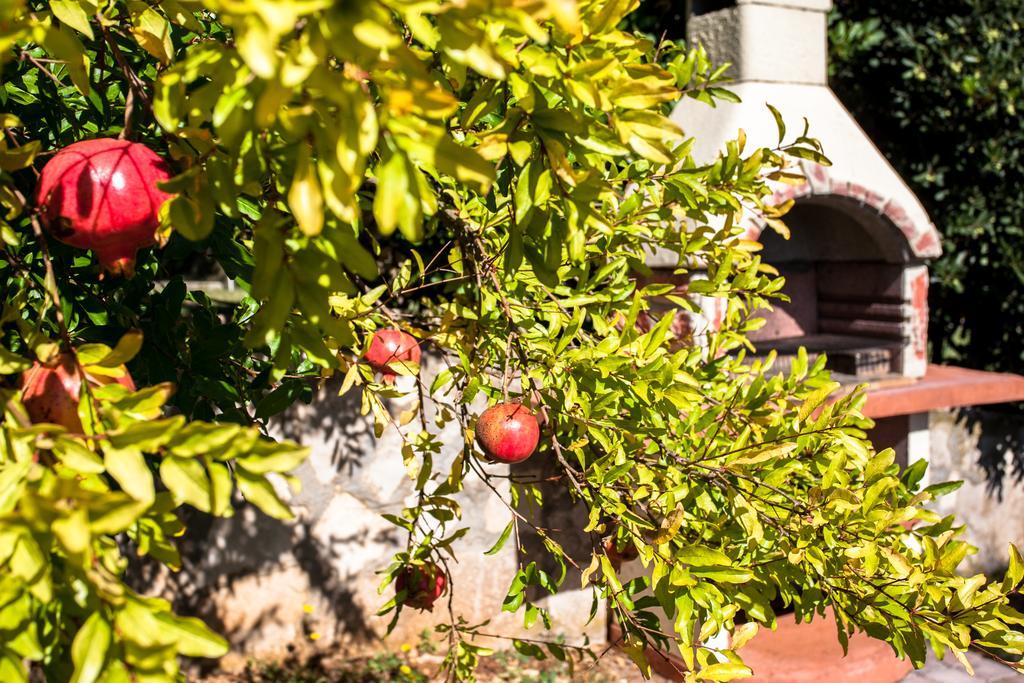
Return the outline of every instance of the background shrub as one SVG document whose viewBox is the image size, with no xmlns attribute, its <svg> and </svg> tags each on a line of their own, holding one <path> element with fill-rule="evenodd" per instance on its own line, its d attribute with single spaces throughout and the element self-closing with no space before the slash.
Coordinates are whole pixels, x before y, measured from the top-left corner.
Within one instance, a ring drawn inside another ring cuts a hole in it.
<svg viewBox="0 0 1024 683">
<path fill-rule="evenodd" d="M 1024 4 L 1018 0 L 951 0 L 880 3 L 867 0 L 839 0 L 830 20 L 831 80 L 833 88 L 920 198 L 942 234 L 944 255 L 932 264 L 931 325 L 932 359 L 985 369 L 1024 372 L 1024 191 L 1024 125 L 1020 116 L 1024 78 Z"/>
</svg>

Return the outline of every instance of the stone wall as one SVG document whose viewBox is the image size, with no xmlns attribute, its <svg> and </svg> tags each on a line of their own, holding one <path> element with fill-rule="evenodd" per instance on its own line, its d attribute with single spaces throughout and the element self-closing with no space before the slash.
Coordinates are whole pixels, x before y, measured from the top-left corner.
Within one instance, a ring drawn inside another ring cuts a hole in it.
<svg viewBox="0 0 1024 683">
<path fill-rule="evenodd" d="M 413 489 L 401 458 L 402 437 L 394 426 L 375 440 L 371 420 L 359 415 L 359 389 L 338 398 L 338 382 L 327 382 L 310 405 L 298 405 L 271 426 L 275 435 L 293 439 L 313 448 L 311 457 L 295 472 L 302 490 L 290 499 L 298 519 L 280 523 L 243 504 L 232 519 L 213 520 L 197 515 L 184 542 L 186 564 L 184 572 L 151 580 L 158 591 L 162 582 L 174 582 L 180 608 L 199 614 L 232 641 L 232 653 L 224 663 L 229 668 L 242 664 L 247 657 L 276 658 L 296 648 L 378 647 L 392 615 L 374 616 L 392 592 L 378 593 L 381 577 L 377 574 L 407 542 L 404 533 L 380 517 L 382 513 L 396 514 L 414 501 Z M 509 510 L 480 478 L 470 472 L 460 498 L 464 524 L 472 530 L 454 545 L 458 562 L 450 562 L 455 614 L 474 624 L 490 619 L 487 631 L 503 634 L 522 633 L 520 616 L 501 612 L 501 604 L 518 565 L 517 549 L 511 540 L 495 556 L 484 556 L 512 518 Z M 549 638 L 561 633 L 570 642 L 603 643 L 607 635 L 604 609 L 589 623 L 591 592 L 569 589 L 558 596 L 537 602 L 551 608 L 554 633 L 538 633 L 542 626 L 534 626 L 531 636 Z M 392 647 L 417 641 L 420 633 L 448 617 L 446 604 L 438 602 L 433 613 L 406 610 L 388 640 Z M 544 510 L 527 511 L 549 526 L 569 531 L 582 528 L 564 493 L 556 487 L 546 492 Z M 450 423 L 439 434 L 443 452 L 435 458 L 435 471 L 446 471 L 465 443 L 458 424 Z M 388 403 L 395 417 L 418 401 L 415 390 Z M 439 362 L 424 356 L 423 377 L 428 386 Z M 524 534 L 523 542 L 531 558 L 544 555 L 537 543 Z M 584 538 L 560 538 L 578 552 L 583 552 Z M 493 485 L 507 497 L 508 479 L 494 478 Z M 507 475 L 507 466 L 486 464 L 490 472 Z M 531 462 L 534 469 L 544 467 L 541 451 Z M 566 587 L 579 586 L 579 575 L 567 578 Z M 435 406 L 428 401 L 426 409 L 429 422 Z M 405 429 L 411 433 L 419 428 L 417 420 Z"/>
<path fill-rule="evenodd" d="M 930 412 L 930 469 L 928 477 L 931 483 L 958 480 L 965 482 L 959 490 L 938 500 L 934 507 L 941 514 L 955 514 L 968 528 L 965 538 L 979 548 L 978 553 L 964 560 L 963 571 L 970 574 L 981 572 L 1000 578 L 1007 565 L 1007 543 L 1024 545 L 1024 422 L 1019 416 L 986 408 L 961 409 Z"/>
</svg>

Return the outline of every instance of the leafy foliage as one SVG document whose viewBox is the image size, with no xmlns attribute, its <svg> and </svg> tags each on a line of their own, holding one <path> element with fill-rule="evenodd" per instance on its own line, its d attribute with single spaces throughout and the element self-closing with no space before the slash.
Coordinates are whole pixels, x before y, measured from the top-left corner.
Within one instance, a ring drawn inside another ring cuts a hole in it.
<svg viewBox="0 0 1024 683">
<path fill-rule="evenodd" d="M 1024 8 L 1013 0 L 975 0 L 881 5 L 857 0 L 839 1 L 831 20 L 832 78 L 833 86 L 895 166 L 907 178 L 943 234 L 944 255 L 933 264 L 931 337 L 936 341 L 932 357 L 980 368 L 1024 371 L 1024 347 L 1017 329 L 1024 318 L 1024 305 L 1019 294 L 1024 278 L 1021 243 L 1024 227 L 1024 201 L 1019 190 L 1024 177 L 1024 137 L 1019 110 L 1024 84 L 1024 32 Z"/>
<path fill-rule="evenodd" d="M 504 604 L 529 626 L 550 621 L 531 596 L 581 585 L 610 606 L 626 635 L 626 649 L 645 672 L 644 644 L 678 648 L 696 680 L 728 680 L 750 674 L 735 650 L 774 619 L 780 602 L 804 620 L 833 607 L 841 639 L 863 629 L 921 665 L 928 645 L 940 654 L 981 647 L 1015 659 L 1024 646 L 1006 596 L 1020 587 L 1024 566 L 1015 549 L 1002 584 L 954 573 L 969 549 L 955 524 L 922 507 L 945 487 L 919 490 L 923 462 L 900 474 L 891 451 L 875 452 L 864 438 L 861 393 L 839 397 L 822 364 L 800 357 L 787 376 L 745 356 L 755 311 L 778 297 L 782 282 L 736 225 L 744 210 L 762 212 L 782 231 L 782 208 L 765 206 L 771 183 L 791 178 L 795 159 L 825 157 L 806 133 L 773 149 L 747 149 L 742 135 L 709 167 L 694 164 L 690 140 L 666 115 L 681 96 L 709 102 L 732 97 L 701 50 L 686 51 L 617 29 L 635 1 L 508 0 L 494 3 L 166 0 L 156 3 L 56 0 L 4 5 L 1 27 L 5 64 L 2 174 L 5 414 L 0 452 L 1 679 L 26 680 L 25 661 L 38 662 L 53 681 L 174 680 L 178 654 L 215 657 L 226 645 L 197 622 L 171 614 L 166 603 L 134 594 L 122 580 L 127 551 L 175 566 L 180 506 L 228 516 L 241 497 L 276 517 L 290 514 L 273 484 L 306 455 L 301 447 L 262 438 L 262 421 L 311 393 L 317 378 L 339 373 L 379 430 L 403 424 L 403 454 L 419 493 L 414 504 L 388 519 L 408 533 L 409 544 L 386 572 L 385 587 L 409 564 L 446 564 L 464 528 L 457 496 L 467 478 L 504 476 L 473 452 L 474 403 L 515 394 L 543 418 L 541 451 L 564 491 L 587 509 L 594 552 L 582 560 L 565 553 L 556 533 L 520 512 L 520 502 L 543 503 L 542 490 L 512 474 L 508 507 L 514 520 L 494 544 L 521 543 L 526 526 L 541 539 L 557 570 L 524 555 Z M 144 141 L 175 164 L 164 224 L 168 245 L 144 257 L 131 281 L 98 280 L 93 259 L 44 237 L 31 201 L 34 173 L 50 152 L 76 139 L 116 133 Z M 81 369 L 117 375 L 125 362 L 142 389 L 82 384 L 82 434 L 29 422 L 19 402 L 15 373 L 59 350 L 74 354 Z M 393 363 L 439 410 L 392 417 L 383 401 L 401 391 L 358 361 L 372 331 L 396 326 L 416 335 L 445 367 L 433 378 Z M 453 679 L 469 679 L 486 649 L 448 601 L 446 668 Z M 450 467 L 435 467 L 438 427 L 455 421 L 466 434 L 464 450 Z M 212 300 L 184 276 L 221 270 L 241 292 L 240 301 Z M 602 538 L 633 546 L 650 573 L 624 583 Z M 646 281 L 646 258 L 655 247 L 677 256 L 676 285 Z M 523 655 L 566 659 L 573 649 L 541 638 L 513 642 Z M 726 304 L 720 327 L 701 322 L 700 297 Z M 733 633 L 733 648 L 713 651 L 701 642 L 722 629 Z M 401 594 L 381 608 L 401 614 Z M 676 318 L 700 325 L 689 336 Z"/>
</svg>

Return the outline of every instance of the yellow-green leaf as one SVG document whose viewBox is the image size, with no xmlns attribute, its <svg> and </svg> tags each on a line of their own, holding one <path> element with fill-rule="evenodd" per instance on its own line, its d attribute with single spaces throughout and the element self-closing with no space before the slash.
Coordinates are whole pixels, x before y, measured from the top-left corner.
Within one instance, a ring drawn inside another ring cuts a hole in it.
<svg viewBox="0 0 1024 683">
<path fill-rule="evenodd" d="M 244 468 L 239 467 L 235 470 L 238 486 L 244 498 L 270 516 L 282 520 L 292 519 L 294 515 L 288 507 L 279 497 L 271 484 L 264 476 L 247 472 Z"/>
<path fill-rule="evenodd" d="M 114 534 L 122 532 L 130 528 L 149 507 L 151 503 L 136 500 L 126 494 L 116 492 L 107 494 L 101 499 L 91 504 L 89 508 L 89 526 L 92 532 L 98 534 Z"/>
<path fill-rule="evenodd" d="M 219 658 L 228 652 L 228 643 L 223 638 L 212 631 L 200 619 L 189 617 L 180 617 L 166 612 L 156 614 L 156 619 L 160 622 L 162 634 L 176 642 L 176 653 L 188 657 Z"/>
<path fill-rule="evenodd" d="M 0 346 L 0 374 L 11 374 L 23 371 L 31 366 L 30 361 Z"/>
<path fill-rule="evenodd" d="M 172 456 L 166 456 L 161 463 L 159 470 L 161 479 L 171 492 L 177 504 L 186 503 L 204 512 L 209 512 L 211 508 L 211 490 L 210 481 L 202 464 L 194 458 L 183 458 Z"/>
<path fill-rule="evenodd" d="M 122 336 L 115 348 L 105 357 L 96 364 L 108 368 L 115 368 L 125 364 L 135 357 L 141 349 L 143 341 L 143 333 L 139 330 L 130 330 Z"/>
<path fill-rule="evenodd" d="M 23 169 L 31 166 L 40 149 L 41 145 L 40 141 L 34 140 L 18 147 L 12 148 L 4 148 L 2 155 L 0 155 L 0 168 L 5 171 L 11 172 Z"/>
<path fill-rule="evenodd" d="M 74 665 L 74 672 L 69 683 L 95 683 L 102 673 L 112 637 L 112 629 L 101 612 L 97 611 L 91 614 L 79 630 L 75 637 L 71 647 L 71 658 Z"/>
<path fill-rule="evenodd" d="M 93 40 L 94 36 L 89 20 L 89 16 L 78 0 L 50 0 L 50 8 L 54 15 L 64 24 L 71 27 Z"/>
<path fill-rule="evenodd" d="M 154 8 L 143 2 L 128 1 L 128 6 L 132 26 L 131 31 L 139 45 L 145 50 L 164 64 L 169 64 L 173 56 L 173 47 L 170 34 L 171 27 L 167 19 Z"/>
<path fill-rule="evenodd" d="M 374 199 L 373 210 L 378 229 L 383 236 L 390 236 L 396 229 L 405 199 L 409 192 L 409 180 L 404 159 L 400 154 L 393 154 L 382 167 L 378 169 L 376 193 Z"/>
<path fill-rule="evenodd" d="M 105 454 L 104 461 L 107 471 L 128 495 L 137 500 L 141 501 L 152 502 L 155 494 L 154 483 L 152 474 L 141 451 L 131 448 L 121 449 L 107 448 Z"/>
<path fill-rule="evenodd" d="M 90 90 L 89 75 L 90 62 L 83 45 L 77 36 L 71 32 L 57 25 L 52 25 L 46 29 L 41 42 L 48 53 L 54 57 L 66 63 L 72 82 L 83 95 L 88 95 Z"/>
<path fill-rule="evenodd" d="M 58 438 L 53 450 L 63 465 L 79 472 L 96 474 L 105 471 L 105 467 L 102 458 L 79 441 L 68 438 Z"/>
<path fill-rule="evenodd" d="M 288 196 L 288 203 L 291 210 L 301 231 L 307 235 L 314 236 L 319 234 L 323 230 L 324 216 L 323 197 L 309 147 L 302 143 L 299 148 L 295 172 Z"/>
</svg>

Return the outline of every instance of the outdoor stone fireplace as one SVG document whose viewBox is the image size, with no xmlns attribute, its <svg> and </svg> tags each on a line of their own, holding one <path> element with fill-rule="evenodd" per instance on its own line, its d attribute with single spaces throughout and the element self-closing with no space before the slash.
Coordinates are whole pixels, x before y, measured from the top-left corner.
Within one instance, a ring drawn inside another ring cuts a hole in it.
<svg viewBox="0 0 1024 683">
<path fill-rule="evenodd" d="M 1024 378 L 928 365 L 928 260 L 941 254 L 941 237 L 919 201 L 827 85 L 827 16 L 832 0 L 738 0 L 693 3 L 688 29 L 690 40 L 705 45 L 714 63 L 731 62 L 736 82 L 729 86 L 743 101 L 711 108 L 690 99 L 680 103 L 673 116 L 686 133 L 696 135 L 695 157 L 698 162 L 712 162 L 741 128 L 746 132 L 748 150 L 779 145 L 778 128 L 767 104 L 779 110 L 790 128 L 801 128 L 806 117 L 812 137 L 819 139 L 832 164 L 829 168 L 806 160 L 799 163 L 807 182 L 797 185 L 778 184 L 771 203 L 795 202 L 785 218 L 793 236 L 787 240 L 770 230 L 758 215 L 745 216 L 746 237 L 763 243 L 762 257 L 788 279 L 784 291 L 791 299 L 765 314 L 768 323 L 752 336 L 758 355 L 774 351 L 780 356 L 775 367 L 782 372 L 801 345 L 812 355 L 825 353 L 834 378 L 850 387 L 867 382 L 870 391 L 866 411 L 878 423 L 872 435 L 877 447 L 894 447 L 903 463 L 930 457 L 929 412 L 935 410 L 1024 399 Z M 724 313 L 722 300 L 703 298 L 702 314 L 689 322 L 693 329 L 715 328 Z M 651 265 L 670 269 L 676 264 L 654 258 Z"/>
</svg>

